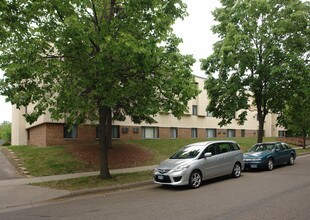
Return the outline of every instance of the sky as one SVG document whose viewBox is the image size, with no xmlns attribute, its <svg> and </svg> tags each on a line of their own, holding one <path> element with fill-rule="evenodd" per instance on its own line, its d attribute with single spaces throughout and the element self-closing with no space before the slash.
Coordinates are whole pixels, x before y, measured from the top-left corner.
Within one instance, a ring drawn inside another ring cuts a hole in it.
<svg viewBox="0 0 310 220">
<path fill-rule="evenodd" d="M 192 54 L 196 60 L 196 62 L 193 67 L 193 74 L 199 76 L 204 76 L 204 72 L 200 70 L 200 64 L 199 59 L 208 57 L 212 52 L 212 45 L 217 41 L 217 37 L 213 34 L 211 30 L 211 26 L 215 24 L 211 13 L 216 7 L 220 7 L 220 3 L 219 0 L 194 0 L 183 0 L 187 5 L 187 12 L 190 14 L 183 20 L 178 20 L 174 26 L 173 25 L 174 32 L 177 36 L 183 39 L 183 43 L 179 47 L 182 54 Z M 5 102 L 5 97 L 0 96 L 0 124 L 4 121 L 12 122 L 12 113 L 11 115 L 12 108 L 10 103 Z M 0 69 L 0 79 L 4 76 Z"/>
</svg>

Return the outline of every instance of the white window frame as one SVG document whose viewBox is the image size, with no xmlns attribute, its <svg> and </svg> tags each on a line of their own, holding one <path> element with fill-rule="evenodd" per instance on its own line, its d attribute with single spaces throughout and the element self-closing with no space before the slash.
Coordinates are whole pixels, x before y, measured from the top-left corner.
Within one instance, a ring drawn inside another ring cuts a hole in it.
<svg viewBox="0 0 310 220">
<path fill-rule="evenodd" d="M 191 138 L 198 138 L 198 129 L 196 128 L 191 128 Z"/>
<path fill-rule="evenodd" d="M 158 139 L 159 137 L 159 128 L 157 127 L 142 127 L 142 138 L 145 139 Z"/>
<path fill-rule="evenodd" d="M 170 138 L 173 139 L 177 139 L 178 137 L 178 128 L 174 127 L 171 127 L 170 130 Z"/>
<path fill-rule="evenodd" d="M 206 131 L 206 138 L 216 138 L 217 133 L 216 129 L 211 128 L 207 128 Z M 213 133 L 212 134 L 212 135 L 209 134 Z"/>
</svg>

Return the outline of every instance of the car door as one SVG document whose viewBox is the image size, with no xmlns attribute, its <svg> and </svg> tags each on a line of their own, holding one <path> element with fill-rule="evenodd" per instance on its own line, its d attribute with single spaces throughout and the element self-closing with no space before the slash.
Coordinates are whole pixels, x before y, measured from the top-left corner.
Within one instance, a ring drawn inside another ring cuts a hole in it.
<svg viewBox="0 0 310 220">
<path fill-rule="evenodd" d="M 283 163 L 285 163 L 289 161 L 291 154 L 291 150 L 286 144 L 282 143 L 281 146 L 282 144 L 283 152 Z"/>
<path fill-rule="evenodd" d="M 275 164 L 281 164 L 285 162 L 286 160 L 286 152 L 283 148 L 282 144 L 280 143 L 276 143 L 275 150 L 275 156 L 274 161 L 275 159 Z"/>
<path fill-rule="evenodd" d="M 228 174 L 232 172 L 232 168 L 234 163 L 234 153 L 231 149 L 230 143 L 226 142 L 222 142 L 224 143 L 219 143 L 219 148 L 220 152 L 219 157 L 221 161 L 221 169 L 220 173 L 223 175 L 224 175 Z"/>
<path fill-rule="evenodd" d="M 201 162 L 200 163 L 201 169 L 203 173 L 203 178 L 206 179 L 212 178 L 215 177 L 220 176 L 222 172 L 222 155 L 218 154 L 219 153 L 218 144 L 213 144 L 209 146 L 208 146 L 202 154 L 201 158 L 200 159 Z M 204 158 L 203 155 L 207 152 L 211 152 L 213 156 Z"/>
</svg>

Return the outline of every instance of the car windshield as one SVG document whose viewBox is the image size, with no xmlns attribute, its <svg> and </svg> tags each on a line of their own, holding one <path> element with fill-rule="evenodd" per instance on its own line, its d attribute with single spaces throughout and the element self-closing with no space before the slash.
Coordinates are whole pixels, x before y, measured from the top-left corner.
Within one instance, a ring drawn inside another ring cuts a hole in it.
<svg viewBox="0 0 310 220">
<path fill-rule="evenodd" d="M 272 144 L 257 144 L 253 146 L 249 149 L 248 153 L 249 152 L 259 152 L 268 150 L 271 151 L 274 147 L 276 145 Z"/>
<path fill-rule="evenodd" d="M 200 153 L 202 149 L 201 146 L 187 146 L 182 148 L 170 157 L 170 159 L 189 159 L 194 158 Z"/>
</svg>

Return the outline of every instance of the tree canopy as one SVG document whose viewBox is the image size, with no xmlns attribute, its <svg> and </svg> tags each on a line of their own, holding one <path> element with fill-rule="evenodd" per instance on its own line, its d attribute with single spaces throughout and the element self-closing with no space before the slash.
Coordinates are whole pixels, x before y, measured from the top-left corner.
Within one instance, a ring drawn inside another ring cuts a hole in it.
<svg viewBox="0 0 310 220">
<path fill-rule="evenodd" d="M 296 89 L 286 101 L 286 105 L 284 111 L 279 115 L 279 119 L 278 123 L 286 127 L 294 136 L 298 136 L 303 138 L 303 148 L 307 147 L 306 146 L 306 138 L 310 133 L 310 71 L 309 69 L 304 73 L 304 78 L 299 78 L 300 81 Z"/>
<path fill-rule="evenodd" d="M 215 117 L 221 118 L 220 125 L 225 125 L 231 122 L 235 117 L 236 112 L 238 112 L 237 118 L 240 125 L 245 122 L 249 106 L 253 105 L 257 108 L 259 126 L 258 135 L 258 142 L 262 141 L 264 130 L 264 123 L 266 115 L 270 113 L 280 114 L 285 109 L 285 101 L 292 94 L 298 82 L 297 78 L 309 68 L 309 44 L 310 40 L 309 29 L 309 3 L 296 0 L 221 0 L 222 7 L 213 11 L 214 18 L 219 23 L 212 28 L 213 32 L 219 36 L 220 40 L 214 44 L 214 53 L 202 61 L 202 68 L 208 76 L 205 86 L 210 100 L 207 110 L 212 112 Z"/>
<path fill-rule="evenodd" d="M 3 140 L 7 142 L 11 142 L 11 123 L 6 121 L 5 121 L 1 123 L 0 126 L 0 140 Z"/>
<path fill-rule="evenodd" d="M 160 111 L 169 112 L 179 118 L 187 108 L 187 103 L 190 99 L 198 94 L 190 68 L 194 61 L 193 56 L 180 54 L 178 47 L 181 40 L 172 33 L 171 25 L 178 19 L 183 19 L 186 15 L 186 7 L 181 0 L 149 0 L 145 1 L 127 0 L 94 0 L 46 1 L 2 0 L 0 6 L 0 68 L 5 71 L 5 76 L 2 80 L 0 92 L 10 101 L 18 106 L 34 105 L 33 111 L 25 115 L 27 121 L 31 123 L 48 110 L 51 114 L 51 118 L 57 120 L 65 117 L 69 124 L 79 124 L 89 121 L 95 122 L 99 120 L 99 137 L 101 149 L 101 177 L 109 177 L 107 162 L 107 149 L 111 144 L 111 126 L 112 120 L 123 120 L 129 116 L 136 124 L 145 121 L 150 123 L 154 122 L 153 116 Z"/>
</svg>

